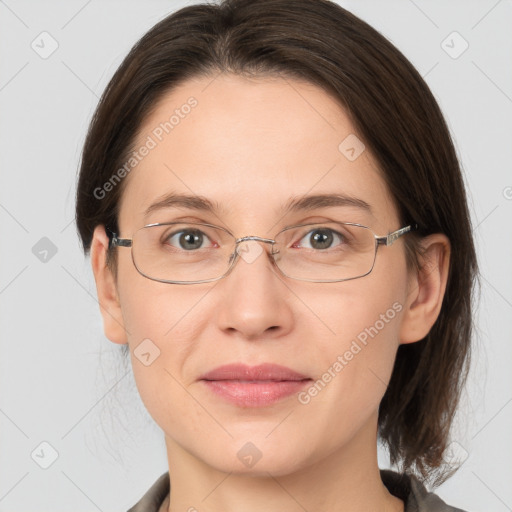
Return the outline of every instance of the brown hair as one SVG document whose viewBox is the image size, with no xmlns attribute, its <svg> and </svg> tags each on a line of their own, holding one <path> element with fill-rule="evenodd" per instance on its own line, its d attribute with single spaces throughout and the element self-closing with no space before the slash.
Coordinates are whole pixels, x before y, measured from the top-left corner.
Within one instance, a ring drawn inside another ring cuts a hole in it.
<svg viewBox="0 0 512 512">
<path fill-rule="evenodd" d="M 420 342 L 400 346 L 389 385 L 379 408 L 379 437 L 389 448 L 391 461 L 438 483 L 443 480 L 443 454 L 447 445 L 450 428 L 468 370 L 472 328 L 471 307 L 477 265 L 461 170 L 450 134 L 437 102 L 422 77 L 400 51 L 372 27 L 336 4 L 326 0 L 224 0 L 218 5 L 202 4 L 185 7 L 158 23 L 136 44 L 113 76 L 100 101 L 91 123 L 84 146 L 77 190 L 76 221 L 85 252 L 89 250 L 94 228 L 102 224 L 117 232 L 118 208 L 123 182 L 99 199 L 97 192 L 123 164 L 130 152 L 141 123 L 163 95 L 188 78 L 225 72 L 249 76 L 284 76 L 309 81 L 335 96 L 345 109 L 360 137 L 375 157 L 397 206 L 402 225 L 417 223 L 420 229 L 405 240 L 409 256 L 418 254 L 418 239 L 432 233 L 446 233 L 452 246 L 450 270 L 442 310 L 430 333 Z"/>
</svg>

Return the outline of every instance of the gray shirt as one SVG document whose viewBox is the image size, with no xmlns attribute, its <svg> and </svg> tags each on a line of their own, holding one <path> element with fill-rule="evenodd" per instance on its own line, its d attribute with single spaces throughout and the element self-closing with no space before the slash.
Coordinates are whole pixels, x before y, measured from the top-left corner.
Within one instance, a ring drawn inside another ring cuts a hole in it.
<svg viewBox="0 0 512 512">
<path fill-rule="evenodd" d="M 401 499 L 405 503 L 404 512 L 464 512 L 463 510 L 449 506 L 435 494 L 427 491 L 423 484 L 413 475 L 401 474 L 388 470 L 381 470 L 380 472 L 382 481 L 391 494 Z M 161 475 L 152 486 L 136 504 L 126 512 L 157 512 L 163 502 L 169 493 L 170 489 L 169 473 L 168 472 Z"/>
</svg>

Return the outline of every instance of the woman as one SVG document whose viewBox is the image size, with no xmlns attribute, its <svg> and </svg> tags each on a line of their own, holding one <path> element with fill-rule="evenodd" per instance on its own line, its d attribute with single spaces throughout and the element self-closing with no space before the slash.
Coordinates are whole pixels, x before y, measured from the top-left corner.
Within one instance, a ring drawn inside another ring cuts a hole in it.
<svg viewBox="0 0 512 512">
<path fill-rule="evenodd" d="M 77 193 L 77 224 L 85 250 L 90 252 L 106 336 L 130 353 L 136 383 L 144 404 L 165 435 L 169 469 L 130 511 L 223 510 L 457 511 L 426 490 L 424 483 L 439 483 L 450 475 L 444 459 L 451 423 L 467 371 L 471 332 L 471 297 L 477 266 L 462 177 L 453 144 L 439 107 L 422 78 L 399 51 L 371 27 L 334 3 L 323 0 L 225 0 L 218 5 L 187 6 L 156 25 L 137 43 L 113 77 L 97 107 L 84 148 Z M 378 470 L 377 441 L 384 442 L 399 472 Z"/>
</svg>

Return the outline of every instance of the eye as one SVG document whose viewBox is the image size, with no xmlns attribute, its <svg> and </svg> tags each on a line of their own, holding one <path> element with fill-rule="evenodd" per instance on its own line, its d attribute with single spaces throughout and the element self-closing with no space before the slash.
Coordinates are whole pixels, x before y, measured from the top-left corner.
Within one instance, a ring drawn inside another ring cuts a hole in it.
<svg viewBox="0 0 512 512">
<path fill-rule="evenodd" d="M 328 228 L 316 228 L 308 232 L 305 236 L 301 238 L 299 242 L 292 245 L 295 247 L 302 247 L 317 250 L 323 250 L 331 248 L 335 244 L 341 244 L 346 243 L 346 238 L 338 232 Z"/>
<path fill-rule="evenodd" d="M 202 231 L 195 229 L 187 229 L 185 230 L 181 230 L 164 237 L 164 243 L 180 249 L 188 251 L 195 250 L 211 246 L 211 241 Z"/>
</svg>

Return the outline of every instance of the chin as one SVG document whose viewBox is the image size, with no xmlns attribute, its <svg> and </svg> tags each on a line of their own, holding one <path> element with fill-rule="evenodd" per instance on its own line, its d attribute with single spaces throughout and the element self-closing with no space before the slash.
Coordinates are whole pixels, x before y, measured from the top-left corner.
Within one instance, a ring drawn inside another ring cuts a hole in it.
<svg viewBox="0 0 512 512">
<path fill-rule="evenodd" d="M 273 476 L 282 476 L 293 473 L 308 465 L 308 451 L 303 439 L 295 442 L 291 436 L 277 437 L 271 441 L 265 434 L 235 438 L 225 442 L 216 444 L 215 451 L 211 452 L 212 446 L 205 447 L 203 451 L 195 452 L 205 463 L 220 471 L 237 475 L 248 475 L 256 477 L 268 477 L 269 473 Z"/>
</svg>

